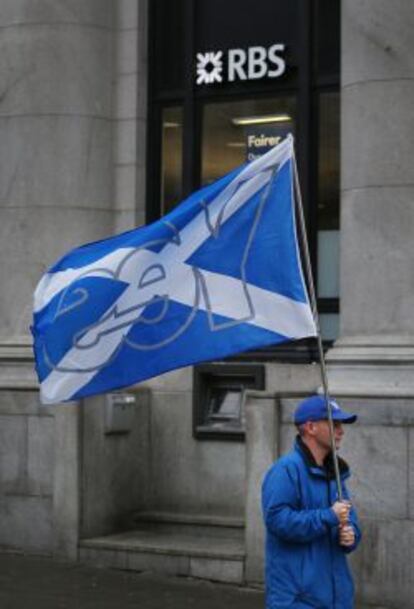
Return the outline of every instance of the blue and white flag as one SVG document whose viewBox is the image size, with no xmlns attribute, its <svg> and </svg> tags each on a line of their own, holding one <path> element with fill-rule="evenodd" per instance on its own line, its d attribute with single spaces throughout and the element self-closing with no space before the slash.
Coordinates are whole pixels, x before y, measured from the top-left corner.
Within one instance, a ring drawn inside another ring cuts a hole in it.
<svg viewBox="0 0 414 609">
<path fill-rule="evenodd" d="M 293 139 L 289 137 L 258 160 L 239 168 L 212 184 L 193 194 L 174 210 L 153 224 L 75 249 L 54 264 L 42 278 L 35 292 L 33 329 L 36 366 L 44 404 L 68 401 L 128 386 L 173 369 L 226 356 L 251 349 L 317 335 L 302 272 L 295 224 L 293 174 Z"/>
</svg>

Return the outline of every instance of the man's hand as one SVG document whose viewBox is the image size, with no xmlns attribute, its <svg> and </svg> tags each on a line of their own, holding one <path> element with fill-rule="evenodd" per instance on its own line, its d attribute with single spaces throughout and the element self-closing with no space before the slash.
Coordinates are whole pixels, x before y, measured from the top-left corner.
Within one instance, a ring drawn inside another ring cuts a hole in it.
<svg viewBox="0 0 414 609">
<path fill-rule="evenodd" d="M 338 518 L 340 525 L 344 526 L 348 523 L 350 508 L 351 510 L 351 503 L 348 501 L 342 500 L 344 501 L 338 501 L 333 504 L 332 509 Z"/>
<path fill-rule="evenodd" d="M 339 534 L 339 542 L 341 546 L 348 547 L 354 545 L 355 541 L 355 531 L 351 525 L 340 525 Z"/>
</svg>

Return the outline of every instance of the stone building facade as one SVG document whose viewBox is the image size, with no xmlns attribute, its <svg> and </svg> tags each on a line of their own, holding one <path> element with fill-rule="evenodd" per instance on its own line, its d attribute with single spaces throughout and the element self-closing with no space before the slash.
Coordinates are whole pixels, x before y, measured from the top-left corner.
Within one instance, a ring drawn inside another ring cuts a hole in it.
<svg viewBox="0 0 414 609">
<path fill-rule="evenodd" d="M 153 187 L 147 158 L 151 151 L 148 115 L 149 62 L 149 8 L 144 0 L 5 0 L 0 7 L 0 248 L 2 252 L 0 314 L 0 549 L 50 555 L 129 569 L 146 569 L 254 585 L 263 581 L 263 532 L 258 501 L 261 476 L 270 463 L 288 448 L 293 436 L 290 413 L 299 399 L 321 386 L 317 363 L 261 359 L 266 386 L 245 393 L 245 441 L 200 440 L 193 432 L 193 369 L 178 370 L 127 390 L 135 405 L 118 408 L 106 395 L 64 405 L 40 406 L 29 332 L 33 288 L 46 268 L 64 252 L 81 243 L 89 242 L 145 223 L 148 189 Z M 346 406 L 360 414 L 360 422 L 347 436 L 344 452 L 354 471 L 353 494 L 362 519 L 365 540 L 354 561 L 360 605 L 389 609 L 411 609 L 414 578 L 414 255 L 411 238 L 414 226 L 414 115 L 411 108 L 414 97 L 413 9 L 409 0 L 341 0 L 341 147 L 340 332 L 327 354 L 331 393 Z"/>
</svg>

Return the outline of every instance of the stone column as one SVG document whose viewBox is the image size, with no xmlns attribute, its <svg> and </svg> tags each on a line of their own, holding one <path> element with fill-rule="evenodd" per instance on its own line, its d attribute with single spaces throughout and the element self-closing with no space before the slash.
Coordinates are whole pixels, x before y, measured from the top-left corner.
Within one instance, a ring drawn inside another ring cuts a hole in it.
<svg viewBox="0 0 414 609">
<path fill-rule="evenodd" d="M 413 6 L 411 0 L 342 0 L 342 118 L 341 171 L 342 178 L 341 217 L 341 326 L 340 337 L 327 357 L 331 393 L 341 400 L 344 406 L 359 413 L 360 418 L 354 430 L 349 430 L 345 451 L 354 473 L 351 483 L 354 501 L 360 514 L 364 535 L 362 545 L 353 558 L 360 607 L 371 606 L 411 608 L 414 581 L 412 549 L 414 545 L 414 459 L 414 439 L 412 433 L 414 405 L 414 252 L 413 241 L 414 219 L 414 77 Z"/>
<path fill-rule="evenodd" d="M 6 444 L 7 458 L 0 474 L 1 520 L 0 543 L 19 550 L 52 553 L 73 559 L 77 554 L 79 518 L 79 404 L 56 409 L 39 407 L 29 327 L 31 322 L 33 290 L 43 273 L 56 259 L 75 246 L 111 235 L 113 227 L 112 190 L 112 116 L 113 0 L 5 0 L 0 7 L 0 379 L 0 428 L 12 431 L 19 442 Z"/>
<path fill-rule="evenodd" d="M 113 0 L 56 0 L 52 2 L 25 0 L 9 0 L 2 3 L 0 15 L 1 36 L 0 51 L 0 247 L 2 263 L 0 267 L 0 343 L 22 344 L 22 338 L 29 334 L 33 289 L 47 267 L 58 257 L 74 246 L 109 235 L 112 231 L 112 162 L 111 129 L 112 42 Z"/>
<path fill-rule="evenodd" d="M 357 384 L 360 394 L 372 395 L 373 390 L 379 395 L 414 394 L 414 251 L 413 242 L 414 220 L 414 114 L 412 109 L 414 97 L 414 75 L 413 8 L 411 0 L 344 0 L 342 4 L 342 140 L 341 258 L 341 336 L 328 358 L 335 366 L 330 372 L 338 392 L 354 392 Z"/>
<path fill-rule="evenodd" d="M 114 227 L 116 233 L 132 229 L 145 223 L 145 184 L 146 162 L 146 125 L 147 103 L 147 50 L 148 28 L 148 0 L 118 0 L 114 3 L 116 32 L 115 41 L 115 57 L 113 90 L 114 148 L 113 158 L 114 166 L 114 208 L 116 213 Z"/>
<path fill-rule="evenodd" d="M 245 516 L 245 548 L 246 552 L 245 573 L 246 583 L 253 584 L 264 581 L 264 555 L 265 533 L 261 508 L 261 486 L 264 474 L 279 454 L 279 405 L 276 396 L 270 393 L 248 391 L 246 398 L 246 493 Z"/>
</svg>

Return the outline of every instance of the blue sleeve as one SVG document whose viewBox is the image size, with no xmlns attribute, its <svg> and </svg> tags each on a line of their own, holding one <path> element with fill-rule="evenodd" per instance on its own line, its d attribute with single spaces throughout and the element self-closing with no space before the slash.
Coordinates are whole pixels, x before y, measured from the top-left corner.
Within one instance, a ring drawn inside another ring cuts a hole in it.
<svg viewBox="0 0 414 609">
<path fill-rule="evenodd" d="M 299 485 L 292 471 L 287 467 L 277 463 L 268 473 L 264 481 L 262 489 L 262 505 L 265 524 L 267 529 L 285 541 L 300 543 L 308 543 L 320 537 L 327 535 L 330 529 L 338 525 L 337 517 L 331 508 L 313 509 L 302 509 L 300 497 Z"/>
</svg>

